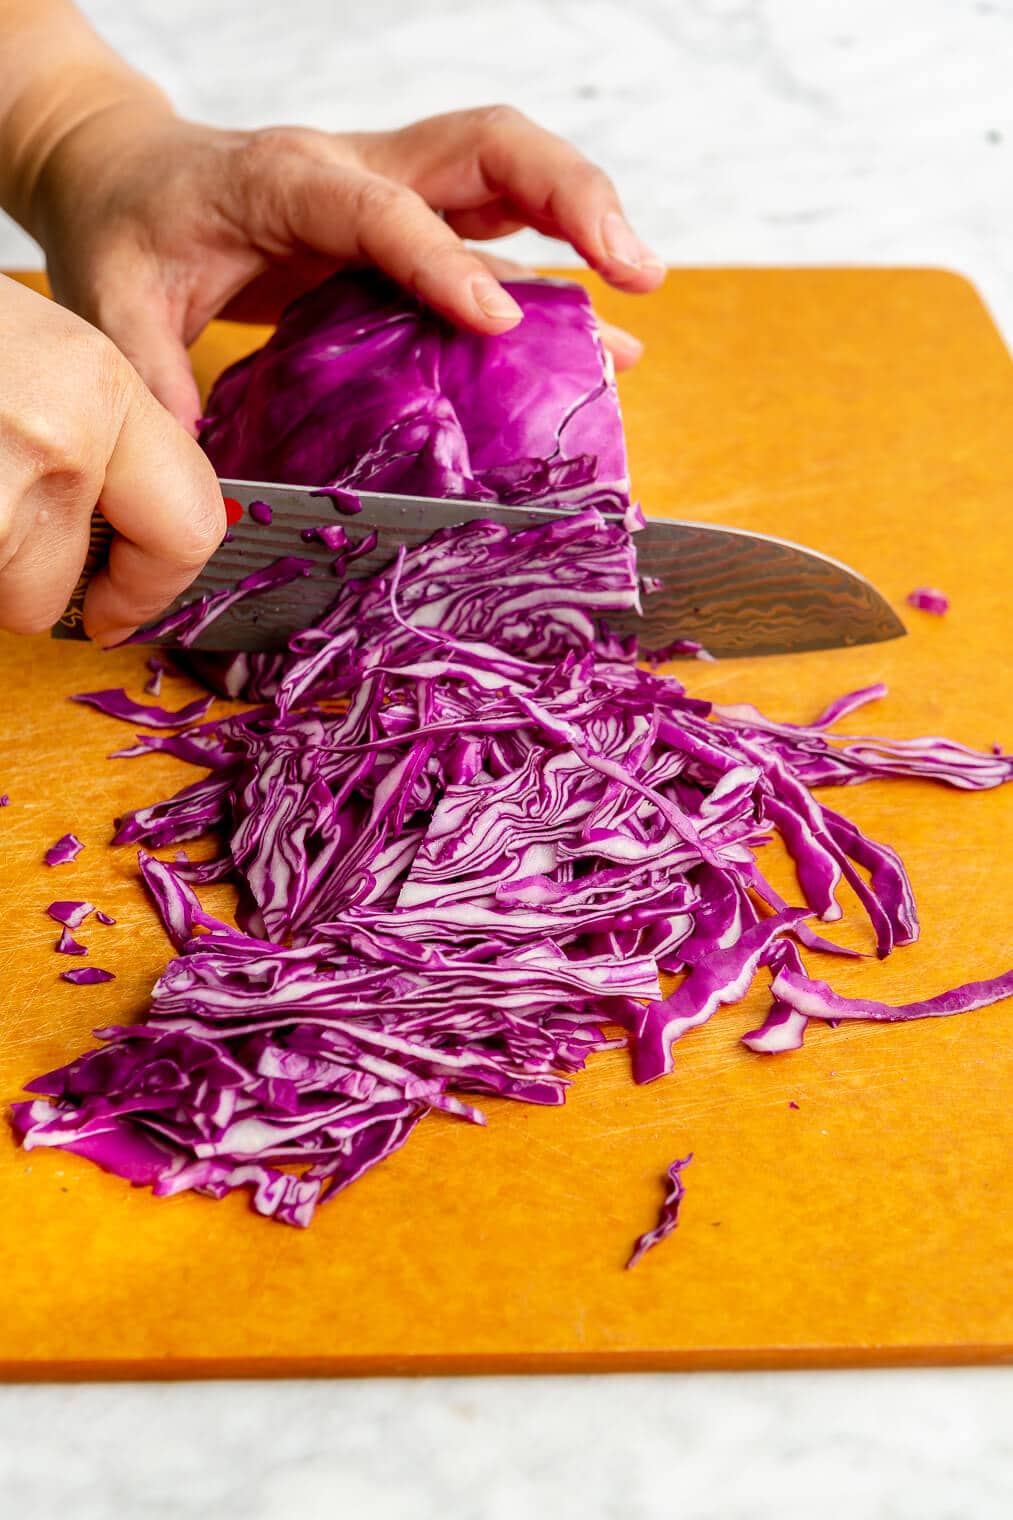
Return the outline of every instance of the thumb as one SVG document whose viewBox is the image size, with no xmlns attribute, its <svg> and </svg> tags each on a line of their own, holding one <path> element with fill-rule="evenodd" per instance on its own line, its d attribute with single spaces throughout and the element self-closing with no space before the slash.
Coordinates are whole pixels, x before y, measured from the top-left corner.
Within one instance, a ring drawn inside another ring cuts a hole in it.
<svg viewBox="0 0 1013 1520">
<path fill-rule="evenodd" d="M 154 396 L 191 436 L 196 436 L 201 410 L 200 394 L 181 335 L 174 330 L 168 313 L 132 305 L 104 314 L 103 328 L 138 373 Z"/>
</svg>

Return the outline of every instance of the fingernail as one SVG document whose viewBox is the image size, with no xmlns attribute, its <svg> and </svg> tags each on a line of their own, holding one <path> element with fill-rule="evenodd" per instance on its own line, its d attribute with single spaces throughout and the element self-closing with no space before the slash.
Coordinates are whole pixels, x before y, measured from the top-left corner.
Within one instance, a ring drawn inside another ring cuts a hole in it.
<svg viewBox="0 0 1013 1520">
<path fill-rule="evenodd" d="M 477 304 L 486 316 L 498 321 L 518 322 L 524 315 L 519 305 L 496 281 L 479 277 L 473 282 L 472 291 Z"/>
<path fill-rule="evenodd" d="M 662 262 L 654 252 L 638 238 L 620 214 L 611 211 L 604 218 L 602 224 L 602 241 L 609 258 L 636 269 L 658 269 L 663 267 Z"/>
</svg>

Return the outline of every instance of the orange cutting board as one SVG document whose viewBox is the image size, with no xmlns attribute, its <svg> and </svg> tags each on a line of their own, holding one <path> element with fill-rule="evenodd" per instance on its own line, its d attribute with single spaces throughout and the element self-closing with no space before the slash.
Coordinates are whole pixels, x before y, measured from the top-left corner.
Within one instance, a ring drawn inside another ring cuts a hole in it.
<svg viewBox="0 0 1013 1520">
<path fill-rule="evenodd" d="M 431 1118 L 404 1149 L 298 1232 L 254 1218 L 242 1198 L 157 1201 L 69 1155 L 23 1151 L 0 1129 L 0 1372 L 19 1377 L 649 1368 L 1001 1360 L 1013 1345 L 1011 1154 L 1013 1130 L 1013 1004 L 904 1027 L 811 1027 L 804 1050 L 774 1058 L 748 1054 L 737 1038 L 760 1019 L 763 989 L 682 1041 L 672 1077 L 637 1089 L 622 1051 L 596 1058 L 561 1111 L 490 1102 L 486 1131 Z M 827 654 L 680 667 L 692 691 L 724 700 L 754 700 L 777 717 L 804 720 L 845 689 L 885 680 L 892 696 L 850 727 L 893 735 L 944 734 L 980 746 L 1013 739 L 1010 657 L 1013 639 L 1013 366 L 985 311 L 969 285 L 942 271 L 674 271 L 661 293 L 640 301 L 597 291 L 603 314 L 645 337 L 647 356 L 621 384 L 636 490 L 649 512 L 695 516 L 789 536 L 848 560 L 900 607 L 912 586 L 937 583 L 953 597 L 947 619 L 907 611 L 909 638 Z M 170 791 L 195 773 L 171 759 L 106 760 L 130 730 L 66 700 L 69 692 L 120 683 L 140 693 L 143 655 L 10 637 L 0 640 L 1 788 L 12 800 L 0 814 L 0 1099 L 83 1048 L 94 1025 L 138 1016 L 169 949 L 138 889 L 132 852 L 107 847 L 113 815 Z M 905 856 L 922 912 L 923 939 L 885 962 L 813 963 L 843 991 L 906 1001 L 1013 965 L 1013 789 L 977 795 L 908 781 L 846 790 L 834 803 Z M 77 989 L 57 980 L 56 931 L 42 911 L 52 896 L 87 897 L 117 916 L 116 928 L 85 927 L 93 960 L 117 972 L 111 984 Z M 692 1149 L 680 1230 L 631 1273 L 621 1269 L 634 1235 L 654 1222 L 665 1167 Z M 261 334 L 218 325 L 197 346 L 203 381 Z M 71 828 L 88 846 L 75 864 L 48 872 L 42 849 Z"/>
</svg>

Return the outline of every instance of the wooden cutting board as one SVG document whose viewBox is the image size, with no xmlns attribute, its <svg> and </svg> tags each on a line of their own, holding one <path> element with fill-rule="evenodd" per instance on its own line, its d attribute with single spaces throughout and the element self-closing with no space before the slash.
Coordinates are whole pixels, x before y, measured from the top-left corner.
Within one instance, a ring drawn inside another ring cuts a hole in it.
<svg viewBox="0 0 1013 1520">
<path fill-rule="evenodd" d="M 17 1377 L 652 1368 L 998 1360 L 1013 1346 L 1011 1154 L 1013 1135 L 1013 1004 L 905 1027 L 813 1027 L 803 1051 L 778 1057 L 752 1056 L 736 1041 L 760 1016 L 762 991 L 682 1042 L 672 1078 L 636 1089 L 622 1052 L 597 1058 L 563 1111 L 490 1103 L 487 1131 L 430 1119 L 402 1152 L 298 1232 L 253 1218 L 242 1199 L 157 1201 L 69 1155 L 20 1151 L 0 1129 L 0 1372 Z M 602 312 L 647 339 L 644 363 L 622 383 L 635 486 L 649 512 L 696 516 L 790 536 L 854 563 L 899 606 L 914 585 L 938 584 L 953 597 L 946 620 L 908 611 L 909 637 L 891 644 L 818 655 L 681 667 L 692 691 L 724 700 L 752 699 L 779 718 L 805 719 L 840 691 L 882 679 L 892 696 L 855 726 L 892 735 L 943 733 L 979 746 L 1013 739 L 1013 367 L 981 303 L 966 282 L 940 271 L 675 271 L 660 294 L 638 301 L 598 291 Z M 0 640 L 0 787 L 12 800 L 0 814 L 0 1100 L 13 1100 L 23 1079 L 66 1060 L 88 1043 L 92 1026 L 139 1015 L 169 949 L 138 889 L 131 851 L 107 848 L 113 815 L 171 790 L 194 772 L 166 758 L 106 761 L 130 730 L 66 700 L 69 692 L 120 683 L 139 693 L 143 655 L 10 637 Z M 835 804 L 904 854 L 922 910 L 923 939 L 885 963 L 815 965 L 842 990 L 906 1001 L 1013 965 L 1013 789 L 974 796 L 911 781 L 847 790 Z M 76 988 L 60 982 L 45 905 L 53 896 L 87 897 L 117 916 L 116 928 L 86 927 L 93 960 L 118 974 L 107 986 Z M 635 1234 L 654 1222 L 666 1164 L 694 1150 L 680 1230 L 630 1274 L 621 1267 Z M 218 325 L 197 346 L 202 379 L 260 340 L 259 332 Z M 88 845 L 77 863 L 52 872 L 41 866 L 43 848 L 70 828 Z"/>
</svg>

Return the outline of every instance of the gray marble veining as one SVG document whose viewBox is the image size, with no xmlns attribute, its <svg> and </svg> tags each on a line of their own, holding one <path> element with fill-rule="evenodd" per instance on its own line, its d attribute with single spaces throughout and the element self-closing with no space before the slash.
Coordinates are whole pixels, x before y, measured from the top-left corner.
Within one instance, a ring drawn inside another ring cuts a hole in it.
<svg viewBox="0 0 1013 1520">
<path fill-rule="evenodd" d="M 641 231 L 672 263 L 933 263 L 962 269 L 980 286 L 1008 335 L 1013 333 L 1013 90 L 1013 0 L 523 0 L 86 0 L 84 8 L 113 43 L 162 82 L 183 111 L 228 125 L 301 121 L 321 128 L 382 127 L 455 106 L 506 99 L 575 141 L 612 172 Z M 374 1520 L 512 1520 L 518 1516 L 712 1520 L 998 1520 L 1013 1513 L 1013 1383 L 1007 1370 L 830 1373 L 0 1389 L 0 1515 L 40 1520 L 194 1520 L 240 1513 L 247 1520 L 322 1520 L 355 1515 Z M 8 224 L 0 225 L 0 264 L 37 264 L 36 247 Z M 516 255 L 534 260 L 562 256 L 527 234 L 516 240 Z"/>
</svg>

